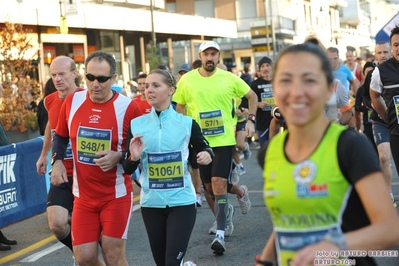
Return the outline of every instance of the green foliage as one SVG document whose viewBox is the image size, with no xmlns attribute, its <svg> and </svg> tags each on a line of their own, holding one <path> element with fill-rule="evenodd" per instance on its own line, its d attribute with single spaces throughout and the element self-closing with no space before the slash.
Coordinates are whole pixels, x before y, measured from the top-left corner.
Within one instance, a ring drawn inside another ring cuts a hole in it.
<svg viewBox="0 0 399 266">
<path fill-rule="evenodd" d="M 158 50 L 156 46 L 151 40 L 147 45 L 146 57 L 147 63 L 148 63 L 150 67 L 150 71 L 157 68 L 160 64 L 161 66 L 161 61 L 159 58 L 158 54 Z"/>
</svg>

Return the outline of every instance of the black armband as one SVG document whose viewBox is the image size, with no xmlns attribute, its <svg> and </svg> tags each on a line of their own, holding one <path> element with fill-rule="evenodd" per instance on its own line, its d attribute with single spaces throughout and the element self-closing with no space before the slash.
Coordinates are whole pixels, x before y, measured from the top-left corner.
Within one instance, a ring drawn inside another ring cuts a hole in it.
<svg viewBox="0 0 399 266">
<path fill-rule="evenodd" d="M 131 159 L 129 157 L 128 162 L 133 166 L 138 166 L 140 162 L 140 159 L 136 161 L 129 160 Z"/>
<path fill-rule="evenodd" d="M 125 159 L 127 159 L 127 151 L 123 151 L 122 154 L 120 161 L 119 159 L 119 164 L 122 164 Z"/>
</svg>

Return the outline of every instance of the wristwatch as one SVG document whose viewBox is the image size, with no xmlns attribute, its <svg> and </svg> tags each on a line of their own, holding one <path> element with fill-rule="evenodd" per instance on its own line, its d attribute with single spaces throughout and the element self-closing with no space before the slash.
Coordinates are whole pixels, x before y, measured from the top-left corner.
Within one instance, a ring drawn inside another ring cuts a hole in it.
<svg viewBox="0 0 399 266">
<path fill-rule="evenodd" d="M 328 241 L 337 246 L 341 249 L 339 250 L 347 250 L 346 239 L 343 233 L 340 234 L 336 232 L 334 233 L 330 232 L 325 235 L 324 240 Z"/>
<path fill-rule="evenodd" d="M 61 161 L 63 160 L 59 158 L 55 159 L 57 158 L 52 158 L 51 163 L 52 167 L 56 161 L 61 160 Z"/>
<path fill-rule="evenodd" d="M 254 123 L 255 125 L 256 121 L 256 116 L 254 114 L 250 114 L 248 117 L 248 121 L 250 121 Z"/>
<path fill-rule="evenodd" d="M 54 165 L 55 162 L 59 160 L 63 161 L 61 160 L 63 159 L 59 156 L 57 156 L 57 153 L 54 153 L 51 158 L 51 165 Z"/>
</svg>

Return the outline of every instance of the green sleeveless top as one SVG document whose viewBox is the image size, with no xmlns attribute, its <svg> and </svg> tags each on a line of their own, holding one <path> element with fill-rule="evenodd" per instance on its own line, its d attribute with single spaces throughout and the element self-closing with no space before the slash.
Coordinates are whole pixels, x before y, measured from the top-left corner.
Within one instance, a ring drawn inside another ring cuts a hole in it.
<svg viewBox="0 0 399 266">
<path fill-rule="evenodd" d="M 310 244 L 316 243 L 322 240 L 327 232 L 334 231 L 341 233 L 341 221 L 352 187 L 342 173 L 339 166 L 337 152 L 338 138 L 345 128 L 332 122 L 315 151 L 305 160 L 299 163 L 295 164 L 287 160 L 284 152 L 284 148 L 287 137 L 288 131 L 273 138 L 270 142 L 266 152 L 263 175 L 265 179 L 264 190 L 264 198 L 266 205 L 270 212 L 274 229 L 279 266 L 288 266 L 298 250 Z"/>
</svg>

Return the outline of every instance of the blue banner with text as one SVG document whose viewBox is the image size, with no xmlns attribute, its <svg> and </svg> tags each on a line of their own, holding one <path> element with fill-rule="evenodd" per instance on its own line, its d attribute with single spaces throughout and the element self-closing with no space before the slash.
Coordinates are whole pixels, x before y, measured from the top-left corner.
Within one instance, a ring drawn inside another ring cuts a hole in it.
<svg viewBox="0 0 399 266">
<path fill-rule="evenodd" d="M 26 141 L 0 147 L 0 228 L 33 216 L 45 211 L 46 207 L 47 194 L 46 177 L 41 177 L 37 174 L 36 167 L 36 162 L 40 155 L 43 143 L 43 138 L 36 138 Z"/>
</svg>

